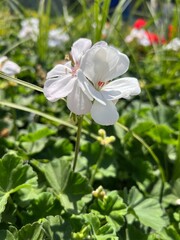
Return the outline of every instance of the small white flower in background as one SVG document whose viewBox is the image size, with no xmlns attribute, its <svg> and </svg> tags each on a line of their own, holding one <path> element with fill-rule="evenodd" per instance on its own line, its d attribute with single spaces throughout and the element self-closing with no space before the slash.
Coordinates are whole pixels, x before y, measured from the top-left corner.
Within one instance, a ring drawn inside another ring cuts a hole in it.
<svg viewBox="0 0 180 240">
<path fill-rule="evenodd" d="M 66 20 L 65 18 L 66 23 L 72 23 L 74 19 L 73 17 L 68 15 L 67 17 L 66 15 Z"/>
<path fill-rule="evenodd" d="M 135 78 L 127 77 L 116 79 L 119 76 L 125 73 L 129 66 L 129 60 L 126 55 L 121 53 L 116 49 L 105 44 L 95 44 L 92 48 L 88 50 L 82 58 L 81 63 L 81 67 L 78 71 L 78 78 L 80 86 L 83 91 L 93 103 L 90 111 L 91 115 L 95 122 L 102 125 L 112 125 L 118 120 L 119 116 L 115 104 L 118 99 L 122 98 L 129 99 L 131 96 L 139 94 L 141 90 L 137 79 Z"/>
<path fill-rule="evenodd" d="M 22 27 L 18 35 L 19 38 L 22 39 L 32 39 L 33 41 L 37 41 L 38 36 L 39 32 L 39 19 L 35 18 L 28 18 L 30 19 L 26 19 L 21 22 L 21 25 Z"/>
<path fill-rule="evenodd" d="M 139 45 L 146 46 L 150 46 L 151 44 L 151 42 L 148 37 L 147 32 L 143 29 L 139 29 L 133 28 L 128 36 L 126 36 L 125 41 L 125 42 L 129 43 L 136 39 L 136 41 L 137 41 Z"/>
<path fill-rule="evenodd" d="M 22 27 L 18 35 L 19 38 L 22 39 L 31 39 L 35 42 L 37 41 L 39 33 L 39 19 L 35 18 L 30 18 L 22 21 L 21 24 Z M 58 28 L 59 29 L 54 29 L 49 31 L 48 42 L 48 46 L 51 47 L 55 47 L 64 45 L 65 42 L 69 41 L 69 36 L 66 32 L 65 34 L 62 29 Z"/>
<path fill-rule="evenodd" d="M 167 50 L 171 50 L 176 51 L 180 50 L 180 38 L 176 38 L 172 39 L 166 46 L 163 47 Z"/>
<path fill-rule="evenodd" d="M 21 69 L 17 64 L 12 61 L 8 60 L 9 59 L 5 56 L 1 57 L 0 58 L 0 71 L 1 71 L 10 76 L 13 76 L 19 73 Z"/>
<path fill-rule="evenodd" d="M 47 75 L 46 80 L 43 91 L 45 96 L 49 101 L 54 102 L 62 98 L 67 97 L 67 105 L 70 111 L 78 115 L 82 115 L 90 112 L 91 107 L 92 103 L 79 86 L 77 79 L 77 71 L 80 67 L 81 59 L 84 53 L 91 47 L 92 43 L 90 39 L 81 38 L 75 42 L 72 46 L 71 51 L 72 62 L 70 61 L 63 65 L 61 64 L 56 65 Z"/>
<path fill-rule="evenodd" d="M 141 19 L 138 19 L 134 22 L 133 27 L 130 32 L 129 35 L 126 36 L 125 41 L 128 43 L 132 42 L 133 40 L 137 40 L 138 43 L 143 46 L 147 46 L 151 45 L 151 43 L 148 37 L 147 32 L 144 28 L 147 24 L 146 20 L 139 18 Z"/>
<path fill-rule="evenodd" d="M 175 203 L 177 204 L 175 205 L 180 205 L 180 199 L 177 199 Z"/>
<path fill-rule="evenodd" d="M 60 47 L 64 46 L 64 42 L 65 44 L 70 39 L 68 34 L 63 32 L 63 30 L 59 28 L 58 29 L 54 29 L 49 31 L 48 46 L 51 47 L 55 47 L 62 46 Z"/>
</svg>

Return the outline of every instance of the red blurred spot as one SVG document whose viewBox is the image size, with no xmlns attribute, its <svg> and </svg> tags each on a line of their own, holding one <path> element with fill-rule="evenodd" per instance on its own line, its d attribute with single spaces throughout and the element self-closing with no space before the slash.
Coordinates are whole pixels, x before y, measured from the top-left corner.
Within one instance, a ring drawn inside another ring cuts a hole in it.
<svg viewBox="0 0 180 240">
<path fill-rule="evenodd" d="M 145 27 L 145 26 L 147 23 L 147 21 L 141 18 L 138 19 L 134 22 L 133 27 L 137 29 L 141 29 L 141 28 Z"/>
</svg>

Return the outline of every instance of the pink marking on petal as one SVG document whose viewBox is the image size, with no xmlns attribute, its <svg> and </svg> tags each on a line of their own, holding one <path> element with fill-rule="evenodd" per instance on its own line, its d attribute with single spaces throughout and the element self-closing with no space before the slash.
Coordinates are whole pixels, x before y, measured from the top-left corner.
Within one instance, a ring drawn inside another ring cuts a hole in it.
<svg viewBox="0 0 180 240">
<path fill-rule="evenodd" d="M 73 67 L 72 68 L 72 76 L 76 76 L 77 75 L 77 71 L 79 68 L 80 67 L 79 64 L 77 64 Z"/>
<path fill-rule="evenodd" d="M 98 87 L 102 88 L 105 84 L 105 82 L 99 81 L 98 83 Z"/>
</svg>

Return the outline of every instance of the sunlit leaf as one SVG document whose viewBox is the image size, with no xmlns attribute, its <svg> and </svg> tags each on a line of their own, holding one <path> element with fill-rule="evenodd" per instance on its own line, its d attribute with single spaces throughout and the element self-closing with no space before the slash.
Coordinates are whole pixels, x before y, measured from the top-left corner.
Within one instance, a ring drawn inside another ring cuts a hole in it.
<svg viewBox="0 0 180 240">
<path fill-rule="evenodd" d="M 170 144 L 175 144 L 175 145 L 177 144 L 177 140 L 172 137 L 172 135 L 174 132 L 169 126 L 161 124 L 160 126 L 160 124 L 150 130 L 147 134 L 148 135 L 155 141 L 159 143 Z"/>
<path fill-rule="evenodd" d="M 51 215 L 55 215 L 60 213 L 62 208 L 60 205 L 59 201 L 53 197 L 52 193 L 48 192 L 44 192 L 40 193 L 30 202 L 28 207 L 26 207 L 24 215 L 24 222 L 28 221 L 31 222 L 36 221 L 47 216 Z"/>
<path fill-rule="evenodd" d="M 72 172 L 70 164 L 65 160 L 61 158 L 60 159 L 56 159 L 48 163 L 44 163 L 34 162 L 39 169 L 43 172 L 50 186 L 54 189 L 55 193 L 59 196 L 61 204 L 63 205 L 66 210 L 78 212 L 83 208 L 85 204 L 91 200 L 91 196 L 87 195 L 90 194 L 92 189 L 91 188 L 89 184 L 88 180 L 79 173 L 75 172 Z"/>
<path fill-rule="evenodd" d="M 7 203 L 9 197 L 9 193 L 0 192 L 0 212 L 1 214 L 4 210 Z M 1 217 L 0 215 L 0 219 L 1 221 Z"/>
<path fill-rule="evenodd" d="M 168 224 L 164 218 L 163 217 L 164 213 L 163 210 L 162 210 L 157 198 L 144 198 L 142 194 L 134 187 L 130 190 L 129 196 L 129 200 L 128 201 L 131 209 L 133 209 L 135 216 L 143 225 L 148 226 L 155 230 L 159 231 L 165 226 Z"/>
<path fill-rule="evenodd" d="M 32 224 L 28 224 L 22 227 L 19 231 L 18 236 L 18 240 L 33 240 L 31 239 L 36 240 L 43 240 L 44 238 L 44 232 L 42 228 L 41 224 L 40 224 L 36 222 L 31 225 Z"/>
<path fill-rule="evenodd" d="M 3 211 L 8 198 L 10 194 L 15 192 L 22 188 L 30 188 L 33 186 L 37 186 L 37 177 L 30 166 L 26 164 L 23 164 L 23 160 L 14 153 L 8 153 L 1 159 L 0 160 L 0 167 L 1 171 L 0 172 L 0 203 L 2 204 L 0 208 L 2 212 Z"/>
<path fill-rule="evenodd" d="M 38 140 L 48 136 L 51 135 L 55 134 L 57 131 L 58 130 L 48 128 L 48 126 L 40 124 L 34 123 L 33 123 L 28 126 L 28 133 L 26 134 L 21 134 L 19 138 L 19 141 L 24 142 L 30 142 L 34 143 L 34 142 L 38 141 Z"/>
<path fill-rule="evenodd" d="M 48 140 L 46 137 L 50 136 L 55 134 L 57 130 L 55 129 L 51 129 L 49 128 L 45 125 L 35 123 L 31 123 L 28 128 L 28 132 L 26 134 L 25 132 L 21 133 L 20 134 L 19 138 L 20 144 L 27 152 L 29 154 L 34 154 L 40 152 L 45 146 Z"/>
</svg>

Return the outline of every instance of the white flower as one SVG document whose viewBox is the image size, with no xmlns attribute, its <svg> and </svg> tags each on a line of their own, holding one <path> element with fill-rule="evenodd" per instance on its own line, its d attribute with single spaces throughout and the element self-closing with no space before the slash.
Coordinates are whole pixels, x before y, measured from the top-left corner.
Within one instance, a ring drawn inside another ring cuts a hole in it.
<svg viewBox="0 0 180 240">
<path fill-rule="evenodd" d="M 13 76 L 19 73 L 20 72 L 20 68 L 17 64 L 12 61 L 8 60 L 9 59 L 5 56 L 1 57 L 0 58 L 0 71 L 1 71 L 10 76 Z"/>
<path fill-rule="evenodd" d="M 29 38 L 33 40 L 33 41 L 37 41 L 38 36 L 39 32 L 39 20 L 36 18 L 28 18 L 30 19 L 26 19 L 21 22 L 21 25 L 22 27 L 18 35 L 19 38 L 24 39 Z"/>
<path fill-rule="evenodd" d="M 180 38 L 176 38 L 172 39 L 164 48 L 167 50 L 169 50 L 178 51 L 180 48 Z"/>
<path fill-rule="evenodd" d="M 148 37 L 147 32 L 143 29 L 141 29 L 133 28 L 130 33 L 130 34 L 126 36 L 125 41 L 126 42 L 128 43 L 134 41 L 132 40 L 137 40 L 138 43 L 143 46 L 150 46 L 151 44 L 151 43 Z"/>
<path fill-rule="evenodd" d="M 63 30 L 59 28 L 58 29 L 54 29 L 49 31 L 49 36 L 48 43 L 49 47 L 50 47 L 64 46 L 64 42 L 65 44 L 68 40 L 69 42 L 69 35 L 67 33 L 63 33 Z"/>
<path fill-rule="evenodd" d="M 105 45 L 99 45 L 97 44 L 87 51 L 82 58 L 81 63 L 81 68 L 78 72 L 78 77 L 79 83 L 81 88 L 88 97 L 93 103 L 91 110 L 91 115 L 95 122 L 102 125 L 112 125 L 118 120 L 119 116 L 115 104 L 119 98 L 123 98 L 128 99 L 132 96 L 140 93 L 140 88 L 137 79 L 128 77 L 117 79 L 113 81 L 112 80 L 125 73 L 129 66 L 129 60 L 126 55 L 121 53 L 116 49 L 112 47 Z"/>
<path fill-rule="evenodd" d="M 59 64 L 54 67 L 50 72 L 48 72 L 46 80 L 44 87 L 44 94 L 47 99 L 52 102 L 54 102 L 61 98 L 63 98 L 67 96 L 67 105 L 70 110 L 74 113 L 78 115 L 82 115 L 88 113 L 90 110 L 92 104 L 91 102 L 84 93 L 79 86 L 77 79 L 77 70 L 78 70 L 80 66 L 80 62 L 83 55 L 91 46 L 92 44 L 90 40 L 81 38 L 74 43 L 71 49 L 71 54 L 73 61 L 73 65 L 71 62 L 67 62 L 65 65 Z"/>
<path fill-rule="evenodd" d="M 177 204 L 175 205 L 180 205 L 180 198 L 178 199 L 177 199 L 175 203 Z"/>
</svg>

